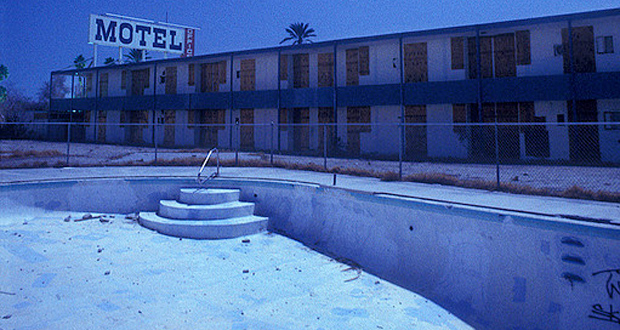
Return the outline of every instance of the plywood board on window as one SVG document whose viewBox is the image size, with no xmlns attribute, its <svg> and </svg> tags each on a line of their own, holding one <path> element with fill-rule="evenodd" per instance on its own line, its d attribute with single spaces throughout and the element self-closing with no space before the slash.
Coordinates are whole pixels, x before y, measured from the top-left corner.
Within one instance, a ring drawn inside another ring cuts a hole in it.
<svg viewBox="0 0 620 330">
<path fill-rule="evenodd" d="M 574 69 L 576 73 L 583 73 L 596 72 L 595 47 L 594 41 L 593 26 L 583 26 L 581 27 L 572 27 L 573 37 L 573 49 Z M 565 28 L 562 31 L 563 57 L 564 73 L 570 73 L 570 52 L 568 30 L 569 29 Z"/>
<path fill-rule="evenodd" d="M 100 73 L 99 78 L 99 97 L 106 97 L 108 96 L 109 74 L 107 73 Z"/>
<path fill-rule="evenodd" d="M 454 37 L 450 39 L 451 43 L 451 69 L 455 70 L 458 69 L 464 69 L 464 37 Z"/>
<path fill-rule="evenodd" d="M 364 76 L 368 75 L 370 74 L 369 69 L 369 46 L 360 46 L 358 50 L 359 62 L 359 75 Z"/>
<path fill-rule="evenodd" d="M 150 70 L 150 68 L 143 69 L 135 70 L 131 71 L 132 78 L 131 95 L 144 95 L 144 90 L 150 86 L 149 78 L 150 74 Z"/>
<path fill-rule="evenodd" d="M 516 54 L 517 60 L 516 58 L 517 65 L 527 65 L 531 64 L 531 55 L 530 30 L 521 30 L 515 32 Z"/>
<path fill-rule="evenodd" d="M 164 122 L 164 139 L 163 144 L 169 146 L 174 145 L 175 141 L 175 125 L 174 127 L 175 121 L 176 111 L 172 110 L 163 110 Z"/>
<path fill-rule="evenodd" d="M 211 148 L 218 146 L 218 131 L 224 129 L 225 119 L 225 109 L 206 109 L 202 110 L 199 110 L 200 119 L 200 123 L 205 125 L 200 127 L 199 145 L 204 147 Z"/>
<path fill-rule="evenodd" d="M 309 54 L 305 53 L 306 54 L 293 54 L 293 76 L 294 82 L 293 84 L 294 88 L 305 88 L 309 87 Z"/>
<path fill-rule="evenodd" d="M 106 142 L 106 130 L 107 126 L 105 125 L 107 120 L 107 112 L 103 111 L 98 111 L 97 114 L 97 124 L 98 122 L 97 131 L 97 142 L 104 143 Z M 90 113 L 89 116 L 90 118 Z"/>
<path fill-rule="evenodd" d="M 240 87 L 241 91 L 251 91 L 255 90 L 255 81 L 256 83 L 255 74 L 255 59 L 245 59 L 241 60 L 240 67 Z"/>
<path fill-rule="evenodd" d="M 282 80 L 288 80 L 288 55 L 280 55 L 280 68 L 279 79 Z"/>
<path fill-rule="evenodd" d="M 192 63 L 188 65 L 188 85 L 190 86 L 194 86 L 195 84 L 195 65 L 196 64 Z"/>
<path fill-rule="evenodd" d="M 359 67 L 358 48 L 346 49 L 346 85 L 349 86 L 355 85 L 359 85 Z"/>
<path fill-rule="evenodd" d="M 309 149 L 309 108 L 293 108 L 293 123 L 298 125 L 293 126 L 294 130 L 294 146 L 295 150 L 300 151 Z"/>
<path fill-rule="evenodd" d="M 428 68 L 427 47 L 427 42 L 420 43 L 404 44 L 404 67 L 405 83 L 416 82 L 424 82 L 428 81 Z"/>
<path fill-rule="evenodd" d="M 493 64 L 492 41 L 492 37 L 480 37 L 480 58 L 481 78 L 493 78 Z M 477 73 L 478 67 L 476 38 L 471 36 L 468 40 L 468 69 L 470 79 L 477 79 Z"/>
<path fill-rule="evenodd" d="M 226 84 L 227 82 L 227 62 L 225 61 L 222 61 L 218 62 L 218 78 L 219 84 Z"/>
<path fill-rule="evenodd" d="M 201 65 L 201 92 L 219 92 L 220 76 L 219 78 L 220 72 L 220 67 L 219 63 L 205 63 Z"/>
<path fill-rule="evenodd" d="M 177 92 L 177 67 L 175 66 L 165 67 L 165 94 L 176 94 Z"/>
<path fill-rule="evenodd" d="M 318 110 L 318 120 L 319 124 L 323 124 L 334 123 L 334 109 L 331 107 L 320 107 Z M 326 137 L 329 142 L 332 138 L 333 126 L 320 125 L 318 134 L 319 134 L 318 138 L 319 142 L 318 149 L 323 152 L 324 146 L 325 139 Z"/>
<path fill-rule="evenodd" d="M 515 42 L 515 38 L 513 33 L 507 33 L 493 36 L 494 55 L 495 77 L 501 78 L 504 77 L 516 77 L 516 65 Z"/>
<path fill-rule="evenodd" d="M 287 108 L 280 108 L 279 113 L 279 120 L 280 130 L 282 131 L 286 131 L 288 128 L 288 114 L 289 112 Z"/>
<path fill-rule="evenodd" d="M 333 72 L 334 68 L 333 53 L 318 53 L 318 87 L 329 87 L 333 86 Z"/>
<path fill-rule="evenodd" d="M 427 155 L 427 125 L 414 126 L 406 126 L 405 131 L 405 157 L 410 160 L 419 159 L 424 159 Z M 415 106 L 405 106 L 404 113 L 405 111 L 405 123 L 425 124 L 427 122 L 426 105 L 419 105 Z"/>
</svg>

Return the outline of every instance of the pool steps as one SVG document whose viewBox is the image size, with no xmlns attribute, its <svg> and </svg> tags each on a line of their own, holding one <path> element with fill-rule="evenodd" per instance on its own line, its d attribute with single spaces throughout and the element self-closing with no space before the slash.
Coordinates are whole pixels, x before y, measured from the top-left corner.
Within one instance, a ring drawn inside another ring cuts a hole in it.
<svg viewBox="0 0 620 330">
<path fill-rule="evenodd" d="M 254 234 L 267 229 L 268 218 L 253 215 L 254 211 L 254 203 L 244 202 L 239 201 L 239 189 L 234 189 L 181 188 L 178 200 L 160 200 L 158 212 L 139 212 L 139 224 L 163 234 L 178 237 L 198 239 L 219 239 L 232 238 Z"/>
</svg>

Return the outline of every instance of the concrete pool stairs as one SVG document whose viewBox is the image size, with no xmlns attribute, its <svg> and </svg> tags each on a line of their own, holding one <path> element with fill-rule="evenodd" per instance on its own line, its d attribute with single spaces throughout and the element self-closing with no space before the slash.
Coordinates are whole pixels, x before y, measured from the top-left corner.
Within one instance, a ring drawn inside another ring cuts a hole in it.
<svg viewBox="0 0 620 330">
<path fill-rule="evenodd" d="M 217 239 L 234 238 L 259 233 L 267 228 L 268 218 L 254 215 L 254 203 L 239 201 L 240 190 L 236 189 L 190 188 L 181 188 L 178 200 L 160 200 L 158 212 L 140 212 L 138 217 L 141 225 L 163 234 L 177 237 L 199 239 Z"/>
</svg>

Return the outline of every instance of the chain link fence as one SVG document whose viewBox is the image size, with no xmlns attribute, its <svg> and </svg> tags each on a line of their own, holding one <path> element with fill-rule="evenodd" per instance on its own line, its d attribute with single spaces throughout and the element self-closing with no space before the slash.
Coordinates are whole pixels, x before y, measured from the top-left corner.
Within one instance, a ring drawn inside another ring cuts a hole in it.
<svg viewBox="0 0 620 330">
<path fill-rule="evenodd" d="M 376 177 L 389 181 L 404 180 L 531 194 L 550 195 L 620 202 L 620 123 L 545 123 L 517 124 L 513 123 L 455 124 L 382 123 L 378 124 L 243 124 L 187 124 L 47 122 L 5 122 L 0 125 L 0 168 L 164 165 L 199 166 L 208 150 L 217 146 L 224 166 L 268 166 Z"/>
</svg>

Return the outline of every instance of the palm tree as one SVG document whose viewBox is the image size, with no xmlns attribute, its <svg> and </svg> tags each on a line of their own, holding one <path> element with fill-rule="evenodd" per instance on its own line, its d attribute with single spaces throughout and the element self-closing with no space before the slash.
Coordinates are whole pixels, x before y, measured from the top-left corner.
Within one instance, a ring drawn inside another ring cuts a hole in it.
<svg viewBox="0 0 620 330">
<path fill-rule="evenodd" d="M 312 41 L 308 39 L 311 37 L 316 37 L 315 31 L 313 28 L 309 28 L 309 24 L 300 22 L 298 23 L 294 23 L 289 25 L 289 27 L 285 29 L 289 36 L 283 39 L 280 43 L 281 44 L 285 42 L 290 40 L 294 40 L 293 45 L 299 45 L 305 42 L 312 43 Z"/>
<path fill-rule="evenodd" d="M 107 57 L 104 61 L 104 65 L 108 66 L 113 65 L 117 64 L 115 59 L 111 57 Z"/>
<path fill-rule="evenodd" d="M 138 63 L 147 60 L 151 58 L 148 54 L 148 51 L 146 50 L 135 49 L 131 49 L 128 54 L 124 56 L 128 61 L 134 63 Z"/>
<path fill-rule="evenodd" d="M 82 69 L 88 66 L 89 67 L 91 67 L 93 63 L 92 58 L 88 59 L 85 59 L 83 55 L 81 54 L 74 59 L 74 66 L 78 69 Z"/>
<path fill-rule="evenodd" d="M 7 78 L 9 74 L 8 71 L 7 67 L 3 65 L 0 65 L 0 81 Z M 0 86 L 0 103 L 2 103 L 6 98 L 7 92 L 5 87 Z"/>
</svg>

